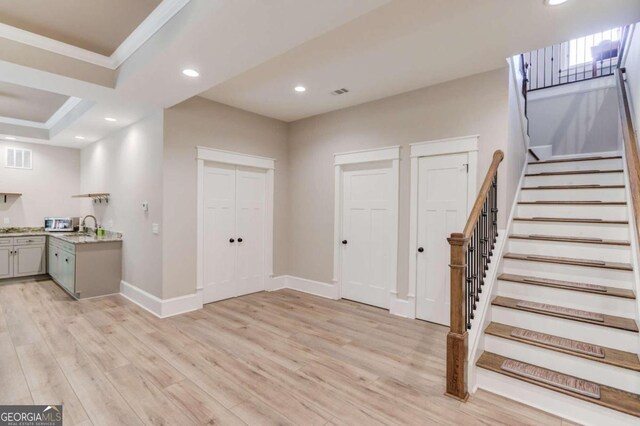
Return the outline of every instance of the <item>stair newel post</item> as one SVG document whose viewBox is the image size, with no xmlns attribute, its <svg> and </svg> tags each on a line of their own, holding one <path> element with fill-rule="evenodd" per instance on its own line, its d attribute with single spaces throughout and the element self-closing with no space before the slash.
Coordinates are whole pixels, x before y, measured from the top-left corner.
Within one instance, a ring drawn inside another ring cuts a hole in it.
<svg viewBox="0 0 640 426">
<path fill-rule="evenodd" d="M 465 401 L 468 397 L 467 384 L 467 363 L 468 339 L 466 315 L 467 303 L 469 303 L 468 293 L 469 289 L 466 284 L 467 250 L 469 239 L 460 233 L 453 233 L 449 239 L 451 260 L 450 269 L 450 330 L 447 336 L 447 368 L 446 395 Z"/>
</svg>

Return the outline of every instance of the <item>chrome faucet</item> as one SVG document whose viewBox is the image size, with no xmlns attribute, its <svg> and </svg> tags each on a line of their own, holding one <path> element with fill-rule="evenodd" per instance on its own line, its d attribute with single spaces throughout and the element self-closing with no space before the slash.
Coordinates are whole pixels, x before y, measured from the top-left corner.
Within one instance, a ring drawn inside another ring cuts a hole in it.
<svg viewBox="0 0 640 426">
<path fill-rule="evenodd" d="M 92 215 L 87 215 L 82 219 L 81 226 L 83 232 L 86 232 L 87 228 L 85 225 L 85 222 L 87 218 L 91 218 L 94 220 L 94 224 L 96 232 L 97 232 L 98 225 L 96 217 Z"/>
</svg>

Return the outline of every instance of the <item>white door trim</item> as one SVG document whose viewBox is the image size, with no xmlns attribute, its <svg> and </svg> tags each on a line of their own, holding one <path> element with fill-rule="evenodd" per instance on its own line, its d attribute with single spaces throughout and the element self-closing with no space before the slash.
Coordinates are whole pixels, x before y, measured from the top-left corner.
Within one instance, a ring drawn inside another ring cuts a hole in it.
<svg viewBox="0 0 640 426">
<path fill-rule="evenodd" d="M 474 203 L 477 193 L 477 155 L 479 139 L 479 135 L 467 136 L 421 142 L 410 144 L 410 156 L 411 160 L 410 169 L 410 213 L 409 224 L 410 228 L 409 245 L 409 288 L 407 297 L 410 307 L 409 317 L 415 318 L 416 314 L 417 261 L 416 255 L 418 247 L 417 243 L 418 223 L 418 178 L 419 158 L 430 156 L 464 153 L 468 153 L 468 199 L 467 204 L 468 214 Z"/>
<path fill-rule="evenodd" d="M 394 226 L 395 236 L 393 240 L 391 267 L 394 272 L 390 300 L 397 294 L 397 268 L 398 246 L 398 230 L 399 222 L 398 218 L 399 198 L 399 175 L 400 145 L 388 147 L 347 152 L 334 154 L 335 179 L 334 204 L 334 258 L 333 283 L 336 287 L 335 298 L 339 300 L 342 296 L 341 239 L 343 227 L 342 203 L 343 165 L 360 164 L 379 161 L 390 161 L 392 165 L 392 172 L 394 192 L 392 219 Z"/>
<path fill-rule="evenodd" d="M 197 274 L 197 290 L 203 289 L 204 277 L 203 250 L 204 239 L 202 237 L 204 230 L 204 220 L 203 216 L 204 202 L 204 165 L 205 161 L 257 168 L 266 170 L 265 242 L 264 264 L 265 278 L 265 289 L 268 290 L 274 276 L 273 267 L 274 185 L 275 159 L 220 150 L 198 146 L 197 151 L 197 254 L 196 262 Z"/>
</svg>

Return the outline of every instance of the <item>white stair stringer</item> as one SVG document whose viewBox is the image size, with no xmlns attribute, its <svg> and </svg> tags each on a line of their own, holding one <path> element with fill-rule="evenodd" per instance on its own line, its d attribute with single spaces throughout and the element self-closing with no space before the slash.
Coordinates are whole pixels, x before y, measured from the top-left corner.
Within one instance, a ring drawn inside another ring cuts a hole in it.
<svg viewBox="0 0 640 426">
<path fill-rule="evenodd" d="M 613 425 L 620 426 L 638 426 L 638 418 L 615 410 L 610 409 L 532 384 L 478 367 L 476 380 L 478 387 L 488 391 L 539 409 L 580 424 L 591 426 Z"/>
</svg>

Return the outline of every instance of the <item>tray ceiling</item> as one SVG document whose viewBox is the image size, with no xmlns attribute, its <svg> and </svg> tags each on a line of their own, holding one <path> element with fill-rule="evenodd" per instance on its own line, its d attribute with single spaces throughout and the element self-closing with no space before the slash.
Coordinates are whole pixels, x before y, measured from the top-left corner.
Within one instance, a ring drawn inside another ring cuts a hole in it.
<svg viewBox="0 0 640 426">
<path fill-rule="evenodd" d="M 0 0 L 0 22 L 7 25 L 107 56 L 111 55 L 118 47 L 162 1 L 160 0 L 59 0 L 52 1 L 37 0 Z"/>
<path fill-rule="evenodd" d="M 0 117 L 4 117 L 41 123 L 46 122 L 66 101 L 70 97 L 58 94 L 8 83 L 0 82 Z"/>
</svg>

